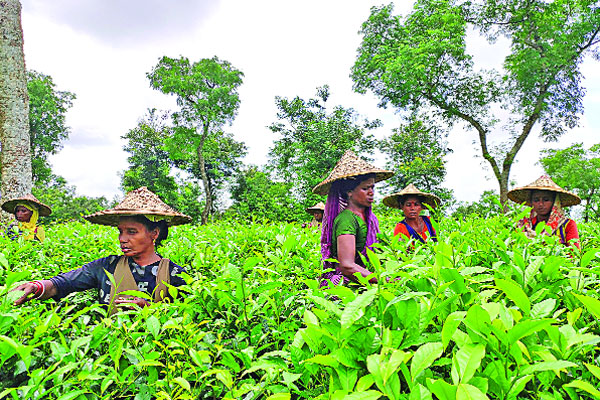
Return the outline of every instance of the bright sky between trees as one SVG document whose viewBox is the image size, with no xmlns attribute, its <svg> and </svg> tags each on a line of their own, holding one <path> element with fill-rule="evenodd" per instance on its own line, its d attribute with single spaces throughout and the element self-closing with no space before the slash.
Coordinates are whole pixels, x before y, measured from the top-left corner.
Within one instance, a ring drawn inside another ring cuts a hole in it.
<svg viewBox="0 0 600 400">
<path fill-rule="evenodd" d="M 241 106 L 234 124 L 225 129 L 247 144 L 249 151 L 245 163 L 265 164 L 268 150 L 275 138 L 267 126 L 276 120 L 275 96 L 308 98 L 314 96 L 318 86 L 329 83 L 332 95 L 328 104 L 352 107 L 369 119 L 380 118 L 385 125 L 376 132 L 377 137 L 388 135 L 398 124 L 399 118 L 392 109 L 380 110 L 373 96 L 354 93 L 349 76 L 361 38 L 357 33 L 372 7 L 383 3 L 367 0 L 309 0 L 298 2 L 271 0 L 252 2 L 241 0 L 130 0 L 126 1 L 110 0 L 22 0 L 26 67 L 52 76 L 58 90 L 72 91 L 78 96 L 66 119 L 72 131 L 63 149 L 51 159 L 55 173 L 61 175 L 83 195 L 112 197 L 121 196 L 119 174 L 128 166 L 120 137 L 137 124 L 148 108 L 170 109 L 175 107 L 174 100 L 150 88 L 146 75 L 162 56 L 177 57 L 182 55 L 194 61 L 215 56 L 228 61 L 246 74 L 240 90 Z M 542 148 L 563 148 L 575 142 L 584 142 L 586 147 L 600 142 L 600 65 L 589 58 L 582 67 L 587 91 L 580 126 L 554 143 L 544 143 L 537 139 L 537 130 L 527 140 L 512 170 L 511 180 L 521 185 L 531 182 L 543 172 L 536 163 Z M 474 201 L 487 189 L 497 189 L 497 183 L 473 144 L 474 134 L 456 127 L 447 140 L 454 152 L 448 156 L 446 187 L 451 188 L 459 200 Z M 476 37 L 468 43 L 476 63 L 486 67 L 499 66 L 502 60 L 502 42 L 495 48 Z M 396 1 L 395 11 L 406 15 L 411 6 L 410 1 Z"/>
</svg>

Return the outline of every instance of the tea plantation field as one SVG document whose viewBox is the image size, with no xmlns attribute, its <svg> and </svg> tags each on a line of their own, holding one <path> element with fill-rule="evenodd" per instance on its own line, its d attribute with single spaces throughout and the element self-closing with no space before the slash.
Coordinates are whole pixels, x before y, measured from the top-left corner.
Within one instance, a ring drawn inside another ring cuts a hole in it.
<svg viewBox="0 0 600 400">
<path fill-rule="evenodd" d="M 161 254 L 188 269 L 189 277 L 177 301 L 109 316 L 96 303 L 96 293 L 74 294 L 61 301 L 32 302 L 18 309 L 11 305 L 16 294 L 7 291 L 19 281 L 46 278 L 108 254 L 118 254 L 116 229 L 76 223 L 48 227 L 45 243 L 12 242 L 0 236 L 0 398 L 17 399 L 334 399 L 338 400 L 379 399 L 546 399 L 600 399 L 600 279 L 600 223 L 579 224 L 584 251 L 571 254 L 553 238 L 541 236 L 532 241 L 511 228 L 517 215 L 487 219 L 441 220 L 437 226 L 440 243 L 417 246 L 414 251 L 387 235 L 368 261 L 383 283 L 354 290 L 339 287 L 327 293 L 321 291 L 315 278 L 321 273 L 318 233 L 289 224 L 248 225 L 226 221 L 202 227 L 184 226 L 172 229 Z M 382 231 L 391 233 L 397 218 L 382 220 Z"/>
</svg>

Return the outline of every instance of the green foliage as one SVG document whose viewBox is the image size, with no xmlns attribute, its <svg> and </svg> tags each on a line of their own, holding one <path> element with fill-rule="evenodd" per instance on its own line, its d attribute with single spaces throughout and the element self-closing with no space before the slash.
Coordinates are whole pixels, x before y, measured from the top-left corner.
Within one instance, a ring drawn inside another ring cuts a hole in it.
<svg viewBox="0 0 600 400">
<path fill-rule="evenodd" d="M 222 189 L 227 180 L 237 172 L 241 164 L 240 159 L 246 155 L 248 149 L 243 142 L 239 142 L 234 139 L 232 134 L 219 131 L 207 137 L 203 145 L 202 153 L 208 185 L 211 195 L 211 213 L 216 211 L 215 203 L 217 199 L 218 190 Z M 191 134 L 187 128 L 174 127 L 172 135 L 165 140 L 165 145 L 172 164 L 195 177 L 201 176 L 197 150 L 201 137 Z"/>
<path fill-rule="evenodd" d="M 171 175 L 171 164 L 164 144 L 166 139 L 170 135 L 169 128 L 164 121 L 169 117 L 167 113 L 160 113 L 155 109 L 150 109 L 145 117 L 139 121 L 137 126 L 126 133 L 121 138 L 127 140 L 124 150 L 129 153 L 128 162 L 130 167 L 123 173 L 121 185 L 124 191 L 128 192 L 143 186 L 155 193 L 168 204 L 174 204 L 176 200 L 177 188 L 175 177 Z"/>
<path fill-rule="evenodd" d="M 354 290 L 347 288 L 319 289 L 315 279 L 321 272 L 317 232 L 292 224 L 246 224 L 222 222 L 208 226 L 175 226 L 161 253 L 186 268 L 190 278 L 175 302 L 109 316 L 96 304 L 95 293 L 74 294 L 55 304 L 51 301 L 14 308 L 10 303 L 19 293 L 6 293 L 21 280 L 44 278 L 118 251 L 116 229 L 80 223 L 49 226 L 45 243 L 13 241 L 0 237 L 0 396 L 15 399 L 64 398 L 109 399 L 115 398 L 272 399 L 501 399 L 593 399 L 599 386 L 598 346 L 600 342 L 598 276 L 600 243 L 598 223 L 581 224 L 583 252 L 571 251 L 555 238 L 541 235 L 531 240 L 512 226 L 524 214 L 516 209 L 509 214 L 489 218 L 441 219 L 436 224 L 440 242 L 414 245 L 413 251 L 389 234 L 397 220 L 381 218 L 382 236 L 376 252 L 369 253 L 368 264 L 381 283 Z"/>
<path fill-rule="evenodd" d="M 185 164 L 185 169 L 196 172 L 195 177 L 202 180 L 205 193 L 205 206 L 202 215 L 202 224 L 206 223 L 213 208 L 212 202 L 221 172 L 230 168 L 230 164 L 237 164 L 237 159 L 245 154 L 245 146 L 233 140 L 231 136 L 222 133 L 222 126 L 234 120 L 240 103 L 238 88 L 242 83 L 243 74 L 228 62 L 215 57 L 192 63 L 186 58 L 173 59 L 165 56 L 160 59 L 158 64 L 147 74 L 151 87 L 166 94 L 174 95 L 180 108 L 173 116 L 175 134 L 167 140 L 167 147 L 182 154 L 173 158 Z M 220 151 L 221 144 L 233 153 Z M 209 170 L 213 171 L 213 180 L 208 179 Z M 209 150 L 209 155 L 205 154 L 206 150 L 205 145 Z M 190 156 L 195 151 L 196 157 Z"/>
<path fill-rule="evenodd" d="M 61 142 L 67 138 L 70 130 L 66 123 L 66 114 L 76 96 L 72 92 L 56 90 L 55 85 L 51 77 L 35 71 L 27 71 L 27 87 L 29 98 L 29 125 L 33 179 L 34 185 L 42 186 L 48 183 L 52 178 L 52 170 L 46 158 L 51 154 L 56 154 L 62 147 Z"/>
<path fill-rule="evenodd" d="M 106 198 L 102 197 L 95 198 L 86 196 L 77 196 L 74 186 L 69 186 L 62 177 L 51 175 L 50 179 L 45 185 L 33 187 L 32 192 L 38 199 L 52 208 L 52 214 L 41 219 L 41 224 L 79 220 L 82 216 L 108 208 L 111 204 Z"/>
<path fill-rule="evenodd" d="M 231 196 L 234 202 L 229 211 L 243 220 L 254 221 L 284 221 L 289 222 L 305 219 L 305 212 L 302 206 L 292 194 L 292 184 L 274 181 L 269 172 L 261 170 L 255 166 L 249 166 L 237 174 L 231 188 Z"/>
<path fill-rule="evenodd" d="M 583 89 L 580 84 L 582 79 L 580 65 L 587 53 L 598 58 L 598 40 L 600 19 L 595 2 L 586 0 L 552 1 L 537 0 L 525 2 L 517 0 L 498 1 L 494 0 L 465 1 L 461 0 L 418 0 L 409 15 L 404 18 L 394 15 L 392 5 L 373 8 L 361 31 L 363 38 L 352 72 L 355 90 L 363 93 L 370 89 L 381 101 L 381 105 L 390 104 L 400 109 L 442 120 L 448 128 L 459 122 L 476 132 L 483 158 L 488 161 L 499 184 L 501 199 L 505 203 L 511 166 L 518 152 L 536 124 L 541 124 L 540 136 L 547 140 L 554 140 L 576 125 L 582 112 Z M 499 38 L 508 40 L 510 47 L 501 70 L 479 68 L 474 64 L 472 55 L 467 52 L 467 32 L 481 33 L 491 45 Z M 491 146 L 492 132 L 504 132 L 500 146 Z M 500 108 L 506 111 L 504 119 L 496 112 Z"/>
<path fill-rule="evenodd" d="M 151 109 L 145 118 L 138 122 L 138 126 L 128 132 L 122 138 L 128 140 L 123 149 L 130 154 L 128 161 L 130 166 L 122 175 L 122 188 L 126 192 L 145 186 L 155 193 L 165 202 L 179 211 L 196 219 L 200 218 L 202 211 L 199 200 L 202 196 L 202 191 L 200 187 L 194 180 L 182 179 L 179 173 L 173 167 L 177 162 L 170 158 L 170 153 L 167 145 L 173 135 L 173 129 L 166 122 L 169 117 L 168 113 L 160 113 L 155 109 Z"/>
<path fill-rule="evenodd" d="M 539 162 L 556 183 L 562 187 L 575 192 L 581 198 L 584 203 L 584 216 L 586 223 L 590 217 L 600 218 L 600 144 L 596 144 L 589 149 L 585 150 L 582 143 L 577 143 L 564 149 L 547 149 L 542 151 L 542 156 Z"/>
<path fill-rule="evenodd" d="M 270 162 L 282 179 L 293 184 L 293 190 L 305 208 L 323 199 L 311 193 L 311 189 L 324 179 L 333 168 L 346 150 L 351 149 L 357 152 L 370 151 L 375 147 L 374 137 L 366 132 L 381 125 L 379 120 L 371 121 L 365 120 L 357 124 L 359 117 L 354 109 L 335 106 L 331 112 L 327 110 L 327 101 L 329 97 L 329 86 L 317 87 L 316 98 L 312 98 L 307 101 L 297 97 L 290 99 L 276 97 L 279 121 L 274 123 L 269 127 L 273 133 L 279 136 L 269 152 Z"/>
<path fill-rule="evenodd" d="M 497 192 L 490 190 L 482 192 L 479 200 L 471 203 L 465 202 L 460 202 L 455 208 L 452 213 L 452 216 L 456 218 L 464 218 L 470 216 L 478 216 L 484 218 L 491 216 L 497 216 L 504 212 L 498 196 Z"/>
<path fill-rule="evenodd" d="M 446 173 L 444 156 L 453 150 L 447 147 L 442 131 L 434 125 L 428 126 L 425 122 L 411 118 L 407 123 L 394 130 L 392 135 L 380 141 L 379 148 L 387 157 L 386 168 L 395 171 L 395 175 L 390 178 L 385 185 L 390 187 L 390 192 L 398 192 L 411 183 L 415 185 L 421 190 L 443 195 L 448 190 L 440 187 L 445 177 Z"/>
</svg>

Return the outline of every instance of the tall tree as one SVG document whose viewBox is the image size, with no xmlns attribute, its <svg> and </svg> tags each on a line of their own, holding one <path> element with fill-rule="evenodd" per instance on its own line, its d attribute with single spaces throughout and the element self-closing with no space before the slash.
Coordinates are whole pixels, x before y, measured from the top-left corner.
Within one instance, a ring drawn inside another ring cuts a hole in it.
<svg viewBox="0 0 600 400">
<path fill-rule="evenodd" d="M 517 154 L 536 124 L 541 125 L 540 136 L 546 140 L 554 140 L 579 122 L 584 91 L 580 84 L 583 77 L 580 71 L 580 64 L 587 53 L 598 59 L 598 34 L 600 30 L 600 11 L 595 0 L 552 1 L 540 0 L 478 0 L 417 0 L 411 13 L 405 18 L 394 16 L 392 5 L 372 9 L 361 31 L 363 39 L 351 74 L 358 92 L 371 90 L 381 99 L 381 105 L 391 104 L 397 108 L 442 117 L 449 126 L 459 121 L 476 132 L 482 156 L 490 165 L 499 185 L 502 204 L 506 202 L 510 170 Z M 502 36 L 510 41 L 510 53 L 505 57 L 502 70 L 476 68 L 466 46 L 467 32 L 479 33 L 492 43 Z M 495 148 L 491 140 L 492 132 L 506 132 L 510 136 Z"/>
<path fill-rule="evenodd" d="M 23 49 L 23 35 L 21 23 L 21 6 L 19 0 L 4 0 L 0 5 L 0 141 L 1 147 L 0 158 L 2 199 L 16 197 L 31 192 L 32 184 L 30 142 L 28 121 L 29 103 L 26 73 Z"/>
<path fill-rule="evenodd" d="M 217 210 L 218 192 L 222 189 L 226 179 L 234 175 L 238 170 L 241 164 L 240 159 L 246 155 L 247 149 L 244 143 L 236 141 L 232 134 L 221 131 L 214 132 L 204 141 L 201 153 L 204 164 L 199 161 L 197 149 L 201 139 L 198 135 L 190 134 L 188 127 L 176 126 L 173 130 L 173 134 L 166 140 L 166 148 L 173 165 L 193 176 L 199 178 L 203 175 L 200 165 L 204 165 L 204 171 L 210 195 L 209 210 L 211 214 Z"/>
<path fill-rule="evenodd" d="M 446 175 L 446 163 L 443 157 L 451 151 L 447 146 L 443 132 L 433 124 L 426 123 L 420 120 L 412 118 L 398 128 L 393 130 L 392 135 L 379 141 L 379 150 L 387 156 L 386 168 L 395 171 L 395 175 L 386 182 L 392 191 L 399 191 L 411 183 L 423 190 L 447 197 L 447 189 L 440 187 Z"/>
<path fill-rule="evenodd" d="M 198 166 L 205 193 L 205 206 L 202 216 L 202 224 L 207 223 L 212 206 L 213 195 L 208 177 L 204 153 L 204 144 L 210 136 L 221 131 L 223 126 L 227 123 L 231 123 L 235 117 L 240 103 L 238 88 L 242 83 L 243 73 L 232 66 L 229 62 L 215 58 L 205 59 L 192 63 L 185 57 L 174 59 L 164 56 L 148 75 L 152 87 L 166 94 L 175 95 L 180 110 L 173 116 L 177 126 L 184 129 L 179 131 L 185 133 L 194 144 L 198 162 Z"/>
<path fill-rule="evenodd" d="M 57 90 L 51 77 L 35 71 L 27 71 L 27 87 L 29 98 L 29 127 L 32 162 L 32 168 L 33 184 L 42 186 L 50 182 L 52 172 L 47 159 L 50 154 L 56 154 L 62 147 L 61 142 L 68 138 L 70 129 L 66 124 L 66 114 L 76 96 L 70 92 Z"/>
<path fill-rule="evenodd" d="M 291 99 L 276 96 L 277 116 L 279 120 L 269 127 L 272 132 L 280 136 L 269 151 L 270 162 L 281 178 L 287 182 L 292 182 L 295 193 L 305 206 L 323 200 L 311 193 L 311 189 L 322 180 L 327 173 L 332 169 L 346 150 L 352 149 L 358 152 L 371 152 L 375 145 L 375 139 L 368 131 L 381 125 L 380 121 L 359 120 L 359 115 L 351 108 L 336 106 L 330 111 L 326 108 L 330 94 L 328 85 L 317 88 L 317 96 L 306 101 L 298 97 Z"/>
<path fill-rule="evenodd" d="M 577 143 L 564 149 L 547 149 L 542 151 L 542 156 L 540 163 L 546 171 L 558 185 L 573 191 L 584 201 L 584 219 L 587 223 L 590 217 L 600 218 L 600 144 L 596 144 L 588 150 L 584 148 L 582 143 Z"/>
</svg>

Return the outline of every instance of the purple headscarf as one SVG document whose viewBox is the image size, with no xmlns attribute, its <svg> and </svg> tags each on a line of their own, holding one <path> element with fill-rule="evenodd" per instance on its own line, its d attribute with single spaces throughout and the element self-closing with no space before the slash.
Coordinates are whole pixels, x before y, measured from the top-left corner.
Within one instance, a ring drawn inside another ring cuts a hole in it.
<svg viewBox="0 0 600 400">
<path fill-rule="evenodd" d="M 343 195 L 344 191 L 352 190 L 352 186 L 356 187 L 361 182 L 369 178 L 373 177 L 373 175 L 358 176 L 356 180 L 353 179 L 349 185 L 349 179 L 344 179 L 333 182 L 328 194 L 325 207 L 321 239 L 321 247 L 322 261 L 332 257 L 331 251 L 333 240 L 333 223 L 336 217 L 347 207 L 347 203 Z M 372 211 L 370 206 L 366 210 L 365 215 L 367 230 L 366 244 L 361 253 L 366 256 L 366 250 L 372 246 L 377 240 L 376 236 L 379 231 L 379 225 L 378 220 Z"/>
</svg>

